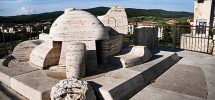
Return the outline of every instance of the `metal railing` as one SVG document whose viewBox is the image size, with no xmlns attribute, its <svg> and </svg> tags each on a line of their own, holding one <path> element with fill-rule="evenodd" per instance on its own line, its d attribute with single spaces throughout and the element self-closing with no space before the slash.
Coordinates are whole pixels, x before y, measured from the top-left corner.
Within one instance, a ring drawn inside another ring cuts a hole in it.
<svg viewBox="0 0 215 100">
<path fill-rule="evenodd" d="M 160 26 L 161 29 L 162 27 L 162 37 L 158 38 L 158 42 L 159 46 L 184 49 L 193 51 L 202 52 L 203 52 L 211 54 L 213 47 L 213 38 L 214 32 L 215 32 L 213 27 L 205 26 L 197 26 L 179 25 L 173 25 L 171 26 Z"/>
<path fill-rule="evenodd" d="M 215 32 L 213 27 L 204 26 L 198 26 L 180 25 L 162 25 L 158 26 L 159 29 L 157 34 L 159 36 L 156 41 L 158 45 L 159 46 L 175 48 L 179 48 L 184 49 L 201 52 L 211 53 L 211 52 L 213 48 L 213 36 Z M 24 41 L 29 40 L 38 39 L 39 37 L 39 33 L 37 32 L 33 33 L 0 33 L 0 57 L 3 57 L 11 53 L 15 47 L 15 46 Z M 128 44 L 129 45 L 134 45 L 134 43 L 135 35 L 132 34 L 124 36 L 124 42 Z M 211 45 L 212 43 L 212 47 Z"/>
<path fill-rule="evenodd" d="M 37 32 L 33 32 L 35 33 L 0 33 L 0 58 L 12 53 L 12 52 L 15 47 L 15 46 L 24 41 L 28 40 L 32 40 L 40 38 L 39 37 L 39 33 Z"/>
</svg>

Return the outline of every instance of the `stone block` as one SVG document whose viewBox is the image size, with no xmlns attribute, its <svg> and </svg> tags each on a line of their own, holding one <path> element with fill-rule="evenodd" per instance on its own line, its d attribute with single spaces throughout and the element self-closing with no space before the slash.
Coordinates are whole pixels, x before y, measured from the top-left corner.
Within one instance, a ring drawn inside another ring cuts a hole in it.
<svg viewBox="0 0 215 100">
<path fill-rule="evenodd" d="M 165 52 L 161 52 L 157 54 L 153 57 L 154 60 L 148 62 L 137 66 L 132 67 L 128 68 L 135 71 L 141 72 L 143 77 L 144 77 L 145 83 L 151 83 L 151 81 L 155 80 L 157 78 L 170 68 L 181 59 L 179 57 L 176 53 Z M 157 57 L 159 58 L 156 58 Z M 157 59 L 154 59 L 155 58 Z"/>
<path fill-rule="evenodd" d="M 59 82 L 59 80 L 51 78 L 46 75 L 44 71 L 41 70 L 35 71 L 28 73 L 12 77 L 10 80 L 11 84 L 11 88 L 21 94 L 27 98 L 31 100 L 49 100 L 50 98 L 50 91 L 52 87 L 53 86 Z"/>
<path fill-rule="evenodd" d="M 89 80 L 88 80 L 91 85 L 93 88 L 95 92 L 98 97 L 98 99 L 103 100 L 103 99 L 108 100 L 124 100 L 128 99 L 134 95 L 143 88 L 144 84 L 144 80 L 140 73 L 136 71 L 134 71 L 127 69 L 120 69 L 118 70 L 112 71 L 106 74 L 105 75 L 95 79 Z"/>
<path fill-rule="evenodd" d="M 27 63 L 23 63 L 20 65 L 16 64 L 16 67 L 10 67 L 3 65 L 6 63 L 8 64 L 9 62 L 4 59 L 0 59 L 0 64 L 1 62 L 0 67 L 0 74 L 1 78 L 0 76 L 0 81 L 10 87 L 11 87 L 11 85 L 10 78 L 15 76 L 23 74 L 37 70 L 38 70 L 38 69 L 31 67 L 30 68 L 30 64 L 26 62 Z M 8 59 L 6 58 L 8 60 L 10 61 L 8 57 Z"/>
</svg>

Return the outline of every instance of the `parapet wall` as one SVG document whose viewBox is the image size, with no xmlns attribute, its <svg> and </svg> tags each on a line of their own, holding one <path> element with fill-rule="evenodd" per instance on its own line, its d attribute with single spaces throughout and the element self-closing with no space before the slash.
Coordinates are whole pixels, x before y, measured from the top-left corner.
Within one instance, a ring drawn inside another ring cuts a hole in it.
<svg viewBox="0 0 215 100">
<path fill-rule="evenodd" d="M 203 34 L 182 34 L 181 37 L 180 48 L 183 49 L 195 51 L 208 53 L 211 54 L 212 54 L 213 50 L 213 41 L 211 37 L 210 39 L 207 35 Z"/>
</svg>

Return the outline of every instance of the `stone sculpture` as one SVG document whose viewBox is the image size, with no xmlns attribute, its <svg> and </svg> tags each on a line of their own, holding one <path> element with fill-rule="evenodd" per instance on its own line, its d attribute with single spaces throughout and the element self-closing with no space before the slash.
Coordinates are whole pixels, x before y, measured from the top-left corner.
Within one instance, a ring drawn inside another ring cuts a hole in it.
<svg viewBox="0 0 215 100">
<path fill-rule="evenodd" d="M 18 72 L 17 76 L 13 76 L 7 77 L 7 81 L 2 83 L 9 83 L 14 90 L 20 93 L 26 97 L 30 99 L 49 99 L 49 96 L 53 100 L 65 99 L 68 100 L 94 100 L 96 99 L 93 91 L 89 84 L 85 81 L 81 81 L 75 78 L 82 78 L 87 79 L 84 75 L 91 75 L 107 70 L 103 67 L 110 67 L 103 64 L 111 65 L 111 58 L 117 56 L 122 49 L 123 43 L 123 36 L 127 34 L 128 30 L 127 29 L 128 24 L 127 20 L 127 16 L 125 11 L 123 7 L 116 6 L 118 7 L 113 7 L 103 16 L 98 18 L 91 14 L 85 11 L 77 10 L 73 8 L 66 9 L 64 13 L 59 17 L 55 20 L 50 29 L 50 34 L 40 34 L 39 39 L 37 40 L 31 40 L 25 41 L 16 46 L 14 50 L 13 55 L 16 59 L 17 62 L 24 62 L 29 65 L 25 67 L 30 69 L 27 69 L 24 68 L 20 70 L 15 68 L 10 69 L 5 67 L 6 71 L 9 72 L 8 70 L 16 70 L 13 72 Z M 121 57 L 120 63 L 123 64 L 124 70 L 130 70 L 126 67 L 131 67 L 145 62 L 150 59 L 151 55 L 147 48 L 143 46 L 134 46 L 129 54 L 124 54 Z M 119 76 L 133 78 L 128 75 L 124 74 Z M 120 66 L 112 64 L 111 67 L 118 67 Z M 129 92 L 123 92 L 126 97 Z M 58 79 L 66 79 L 60 81 L 57 85 L 56 83 L 60 80 Z M 116 91 L 112 91 L 103 91 L 107 93 Z M 97 68 L 98 64 L 102 68 Z M 114 84 L 117 88 L 118 88 L 118 84 Z M 26 90 L 31 90 L 31 92 L 26 92 Z M 24 90 L 20 88 L 21 84 Z M 51 90 L 51 95 L 49 94 L 50 88 Z M 111 82 L 108 78 L 107 82 Z M 121 82 L 125 82 L 120 80 L 120 87 Z M 33 92 L 34 96 L 31 96 Z M 51 89 L 54 84 L 55 86 Z M 115 76 L 119 75 L 120 73 Z M 4 80 L 5 78 L 1 79 Z"/>
<path fill-rule="evenodd" d="M 62 80 L 54 86 L 52 87 L 50 95 L 51 100 L 63 100 L 61 99 L 70 100 L 96 100 L 96 98 L 94 92 L 92 88 L 86 81 L 82 81 L 77 79 L 73 77 L 69 78 L 64 80 Z"/>
<path fill-rule="evenodd" d="M 21 49 L 15 49 L 14 54 L 16 59 L 20 61 L 24 58 L 31 63 L 35 65 L 40 69 L 48 69 L 53 66 L 59 66 L 56 69 L 58 68 L 65 71 L 66 67 L 66 62 L 67 46 L 68 46 L 75 42 L 80 42 L 86 44 L 86 58 L 85 62 L 87 71 L 93 71 L 97 70 L 97 65 L 101 63 L 108 63 L 108 57 L 119 53 L 122 47 L 123 43 L 123 34 L 127 34 L 127 25 L 128 25 L 126 13 L 123 7 L 112 7 L 105 16 L 99 19 L 93 15 L 85 11 L 77 10 L 73 8 L 69 8 L 65 10 L 64 14 L 63 14 L 55 20 L 50 29 L 50 34 L 41 34 L 38 40 L 34 41 L 44 41 L 39 44 L 35 45 L 31 48 L 27 45 L 29 47 L 25 47 L 30 52 L 18 54 L 21 52 Z M 15 48 L 22 48 L 22 44 L 26 43 L 24 42 L 19 45 Z M 21 57 L 24 55 L 26 57 Z M 32 41 L 25 41 L 30 42 Z"/>
</svg>

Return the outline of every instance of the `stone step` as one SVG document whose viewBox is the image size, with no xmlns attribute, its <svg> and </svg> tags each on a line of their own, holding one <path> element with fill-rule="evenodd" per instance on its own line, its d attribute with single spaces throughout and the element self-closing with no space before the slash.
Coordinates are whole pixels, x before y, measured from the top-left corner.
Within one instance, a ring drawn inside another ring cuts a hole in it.
<svg viewBox="0 0 215 100">
<path fill-rule="evenodd" d="M 101 99 L 101 100 L 105 99 L 106 100 L 115 100 L 128 99 L 135 95 L 137 93 L 150 83 L 175 64 L 180 59 L 176 53 L 162 52 L 159 53 L 154 55 L 151 61 L 148 62 L 134 67 L 127 68 L 123 68 L 109 72 L 100 77 L 94 79 L 88 80 L 92 86 L 96 94 L 97 98 Z"/>
<path fill-rule="evenodd" d="M 27 98 L 31 100 L 49 100 L 50 98 L 50 91 L 53 86 L 59 82 L 59 80 L 49 77 L 46 75 L 45 71 L 37 70 L 39 71 L 35 71 L 20 75 L 12 77 L 10 80 L 11 84 L 11 88 L 17 92 L 21 94 Z"/>
</svg>

